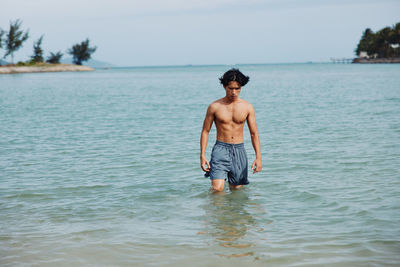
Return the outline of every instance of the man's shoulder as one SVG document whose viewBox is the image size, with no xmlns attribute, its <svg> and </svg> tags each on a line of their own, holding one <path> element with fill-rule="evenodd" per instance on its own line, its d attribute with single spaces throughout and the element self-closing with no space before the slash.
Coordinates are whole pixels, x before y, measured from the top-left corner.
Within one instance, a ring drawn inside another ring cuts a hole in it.
<svg viewBox="0 0 400 267">
<path fill-rule="evenodd" d="M 240 99 L 240 104 L 244 107 L 248 109 L 252 109 L 253 107 L 251 103 L 243 99 Z"/>
<path fill-rule="evenodd" d="M 210 108 L 214 109 L 217 108 L 223 104 L 223 98 L 219 98 L 221 99 L 218 99 L 213 102 L 209 105 L 209 109 Z"/>
<path fill-rule="evenodd" d="M 251 105 L 251 103 L 246 100 L 242 99 L 240 99 L 240 103 L 244 105 Z"/>
</svg>

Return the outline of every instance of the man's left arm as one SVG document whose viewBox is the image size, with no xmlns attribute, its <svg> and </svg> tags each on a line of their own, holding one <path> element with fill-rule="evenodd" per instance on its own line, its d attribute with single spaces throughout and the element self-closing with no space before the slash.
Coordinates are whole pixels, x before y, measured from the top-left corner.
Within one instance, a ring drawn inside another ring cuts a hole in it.
<svg viewBox="0 0 400 267">
<path fill-rule="evenodd" d="M 260 143 L 255 116 L 255 111 L 252 105 L 250 103 L 250 108 L 249 113 L 247 118 L 247 122 L 251 137 L 252 144 L 256 155 L 256 158 L 252 164 L 252 166 L 253 174 L 262 170 L 262 158 L 260 148 Z"/>
</svg>

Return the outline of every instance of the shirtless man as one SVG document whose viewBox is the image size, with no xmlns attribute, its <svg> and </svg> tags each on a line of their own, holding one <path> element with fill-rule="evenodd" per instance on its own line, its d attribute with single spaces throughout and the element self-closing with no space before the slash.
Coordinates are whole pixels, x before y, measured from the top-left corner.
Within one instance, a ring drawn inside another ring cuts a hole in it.
<svg viewBox="0 0 400 267">
<path fill-rule="evenodd" d="M 248 165 L 246 152 L 243 143 L 243 129 L 245 121 L 247 122 L 251 137 L 253 147 L 255 151 L 256 157 L 252 165 L 253 174 L 262 170 L 262 159 L 260 149 L 260 144 L 256 121 L 254 107 L 248 102 L 239 98 L 241 87 L 247 84 L 249 77 L 246 76 L 237 69 L 231 69 L 224 74 L 220 79 L 221 83 L 226 90 L 226 96 L 210 104 L 207 110 L 203 125 L 200 142 L 201 151 L 200 158 L 201 169 L 206 172 L 205 176 L 210 178 L 213 191 L 223 191 L 225 180 L 228 179 L 230 189 L 237 189 L 249 183 L 247 178 L 248 174 Z M 217 139 L 212 151 L 210 163 L 206 160 L 205 154 L 210 130 L 212 125 L 215 121 L 217 132 Z"/>
</svg>

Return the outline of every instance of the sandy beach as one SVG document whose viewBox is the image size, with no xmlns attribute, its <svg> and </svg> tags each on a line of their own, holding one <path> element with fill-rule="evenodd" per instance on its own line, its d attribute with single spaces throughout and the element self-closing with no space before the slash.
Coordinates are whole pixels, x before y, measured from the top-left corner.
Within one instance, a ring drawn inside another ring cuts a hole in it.
<svg viewBox="0 0 400 267">
<path fill-rule="evenodd" d="M 27 73 L 48 72 L 65 72 L 86 71 L 94 71 L 94 69 L 88 66 L 81 65 L 65 64 L 44 64 L 46 65 L 36 66 L 0 66 L 0 74 L 6 74 Z"/>
</svg>

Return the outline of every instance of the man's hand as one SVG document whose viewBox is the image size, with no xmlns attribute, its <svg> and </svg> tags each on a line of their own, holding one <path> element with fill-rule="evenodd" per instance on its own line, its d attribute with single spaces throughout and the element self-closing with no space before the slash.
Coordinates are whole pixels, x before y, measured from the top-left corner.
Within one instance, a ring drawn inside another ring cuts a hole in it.
<svg viewBox="0 0 400 267">
<path fill-rule="evenodd" d="M 257 172 L 260 172 L 262 169 L 262 160 L 260 159 L 255 158 L 257 159 L 255 160 L 254 161 L 251 168 L 253 170 L 253 174 Z"/>
<path fill-rule="evenodd" d="M 210 170 L 210 165 L 208 161 L 205 157 L 200 157 L 200 161 L 202 170 L 206 172 L 209 172 Z"/>
</svg>

